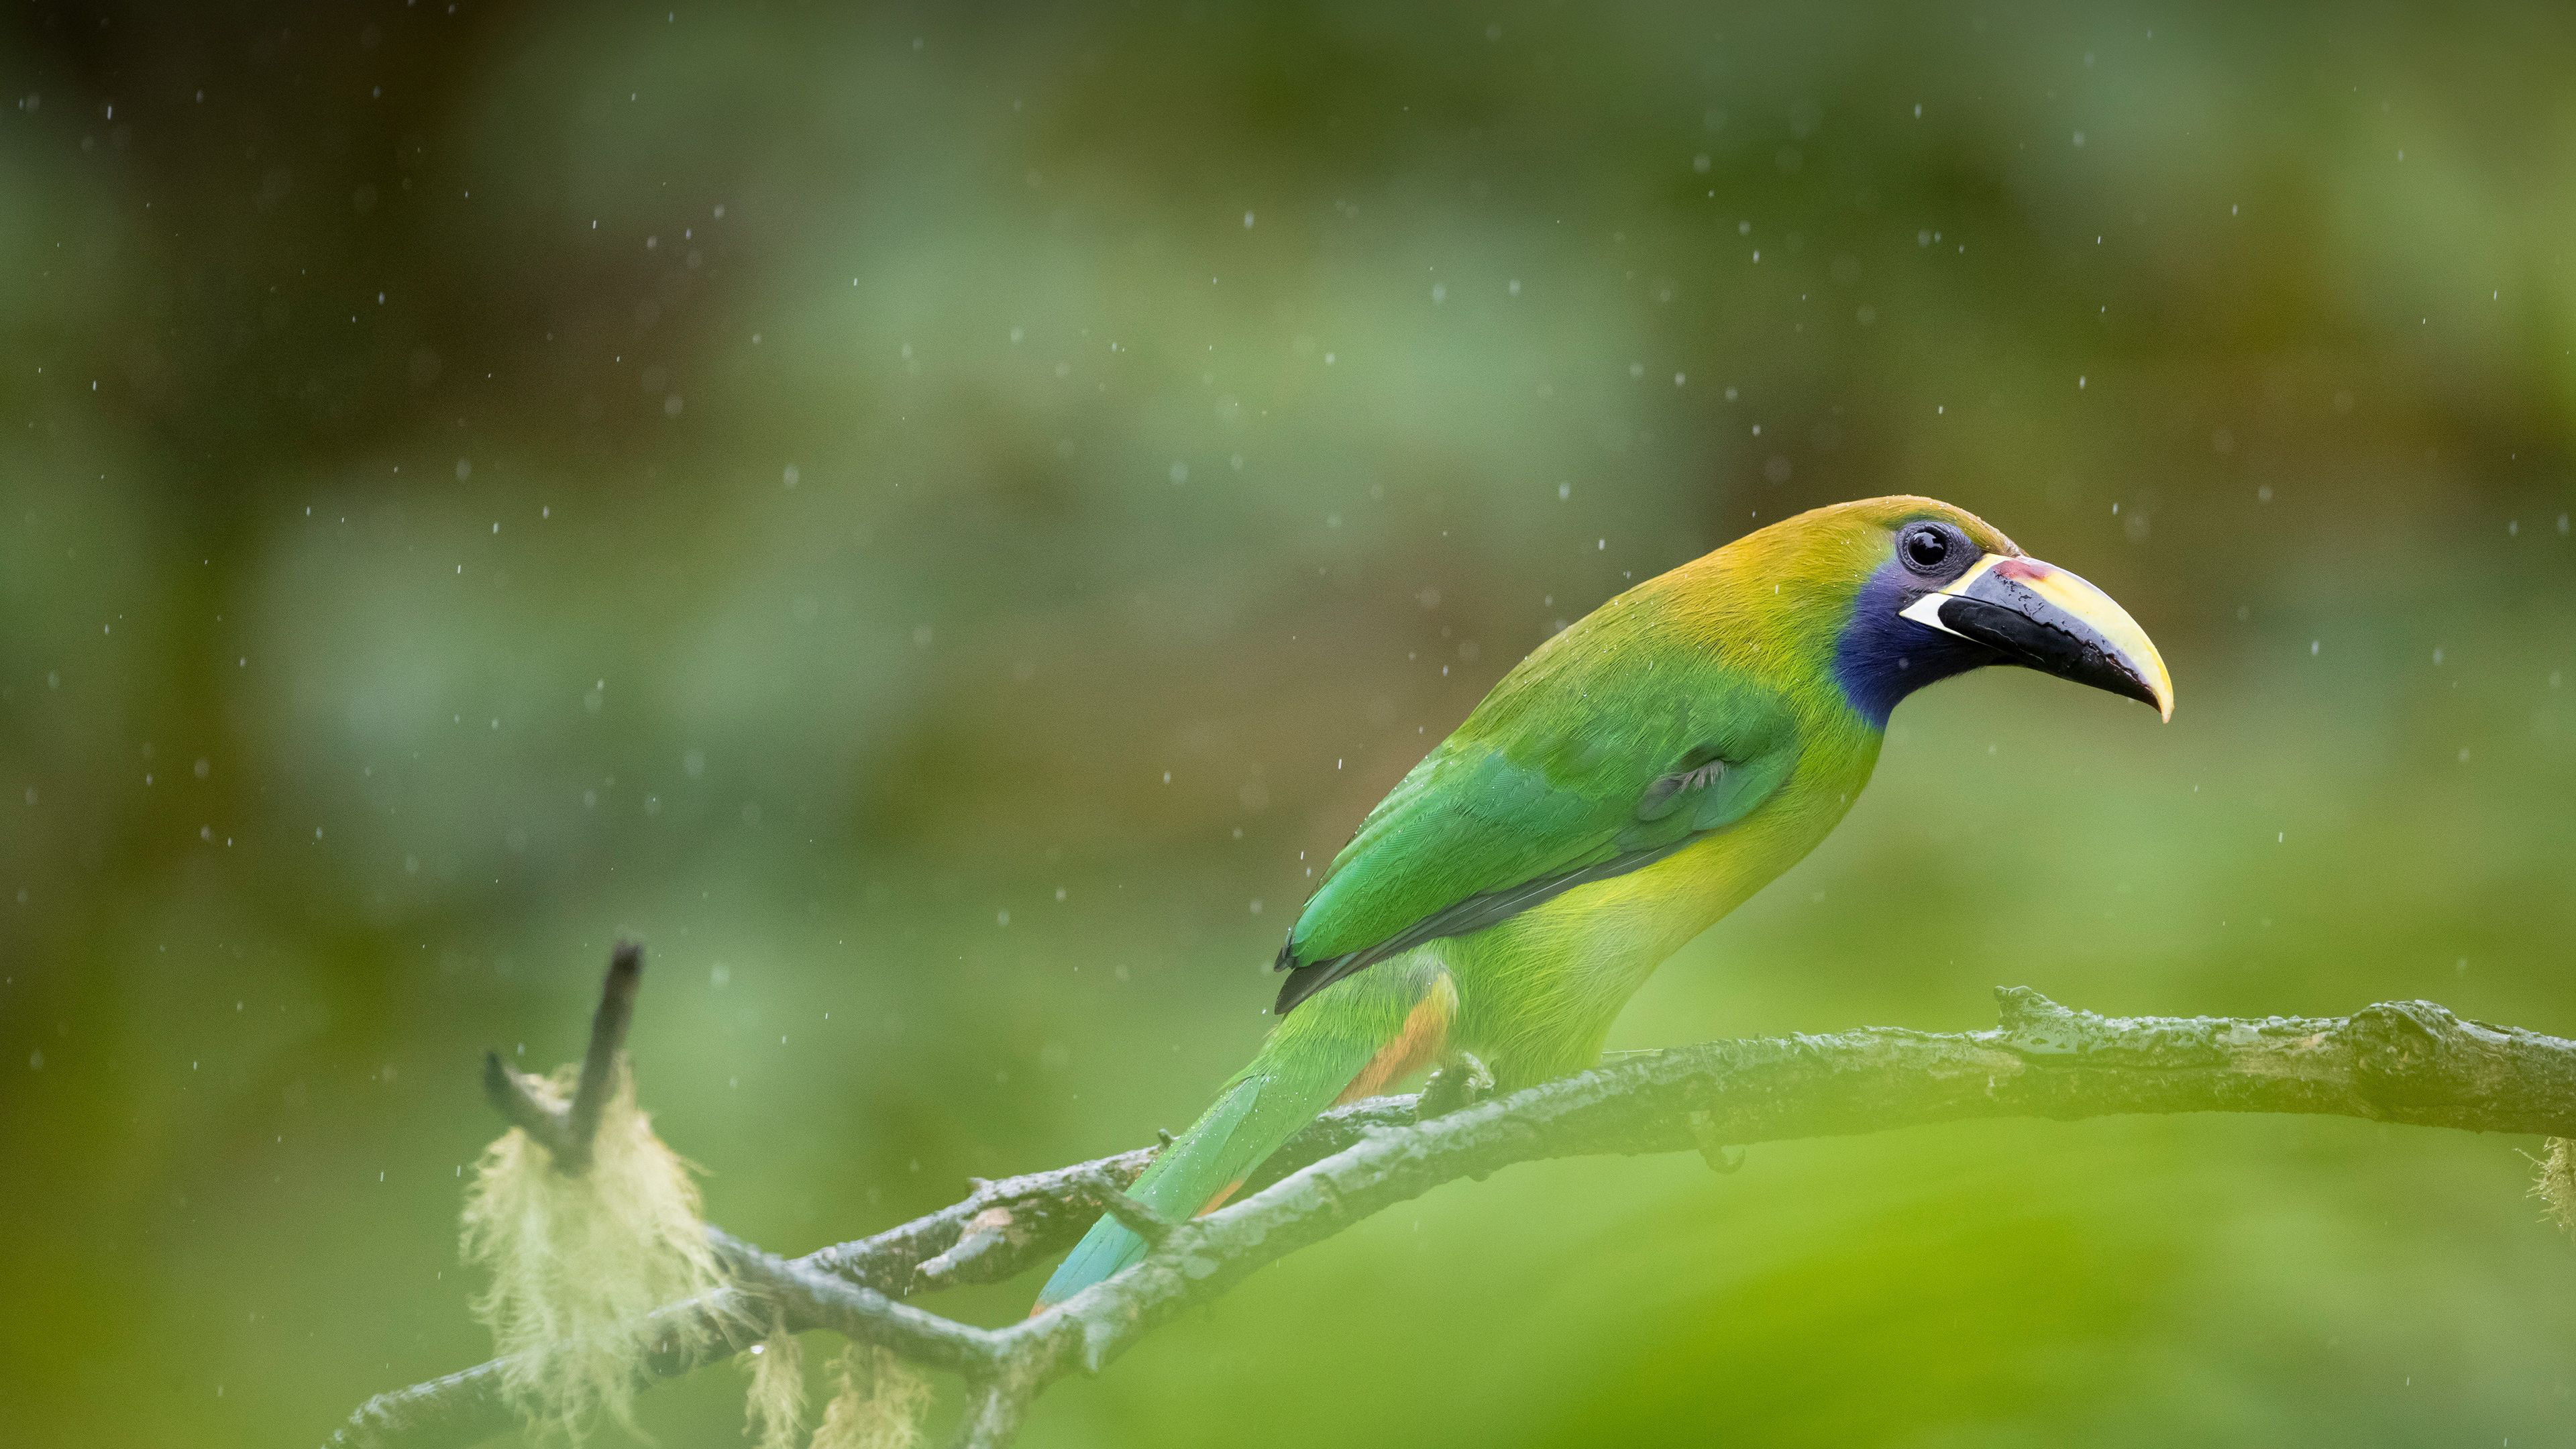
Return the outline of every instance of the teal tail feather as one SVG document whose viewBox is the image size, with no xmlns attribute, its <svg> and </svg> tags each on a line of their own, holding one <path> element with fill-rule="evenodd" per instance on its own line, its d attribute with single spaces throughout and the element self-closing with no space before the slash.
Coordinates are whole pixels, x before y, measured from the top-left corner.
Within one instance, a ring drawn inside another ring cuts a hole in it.
<svg viewBox="0 0 2576 1449">
<path fill-rule="evenodd" d="M 1427 962 L 1413 969 L 1391 962 L 1332 985 L 1281 1022 L 1248 1067 L 1231 1081 L 1196 1122 L 1170 1145 L 1129 1189 L 1132 1196 L 1171 1219 L 1195 1217 L 1229 1193 L 1277 1149 L 1367 1073 L 1370 1091 L 1396 1067 L 1416 1065 L 1437 1047 L 1456 999 L 1443 970 Z M 1103 1216 L 1088 1232 L 1042 1289 L 1033 1311 L 1042 1310 L 1142 1259 L 1148 1244 L 1113 1218 Z"/>
<path fill-rule="evenodd" d="M 1131 1187 L 1131 1196 L 1169 1217 L 1184 1218 L 1196 1214 L 1254 1164 L 1237 1162 L 1249 1154 L 1237 1148 L 1236 1138 L 1269 1087 L 1268 1077 L 1248 1074 L 1233 1083 L 1186 1133 L 1175 1140 Z M 1042 1309 L 1127 1267 L 1144 1255 L 1147 1245 L 1141 1237 L 1111 1217 L 1103 1216 L 1078 1244 L 1042 1290 L 1036 1306 Z"/>
</svg>

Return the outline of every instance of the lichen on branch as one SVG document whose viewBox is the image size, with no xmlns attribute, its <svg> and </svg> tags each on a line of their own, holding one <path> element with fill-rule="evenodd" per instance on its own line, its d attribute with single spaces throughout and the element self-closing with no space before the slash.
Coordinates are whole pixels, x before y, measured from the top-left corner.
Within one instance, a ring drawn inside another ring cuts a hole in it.
<svg viewBox="0 0 2576 1449">
<path fill-rule="evenodd" d="M 490 1278 L 472 1309 L 493 1335 L 506 1397 L 532 1422 L 575 1442 L 600 1414 L 630 1428 L 640 1365 L 672 1336 L 693 1327 L 655 1319 L 653 1311 L 670 1302 L 709 1295 L 725 1282 L 688 1165 L 654 1134 L 622 1063 L 607 1085 L 584 1173 L 558 1172 L 554 1154 L 516 1125 L 491 1144 L 476 1164 L 463 1211 L 463 1255 Z M 539 1080 L 539 1093 L 559 1101 L 571 1094 L 576 1068 Z"/>
</svg>

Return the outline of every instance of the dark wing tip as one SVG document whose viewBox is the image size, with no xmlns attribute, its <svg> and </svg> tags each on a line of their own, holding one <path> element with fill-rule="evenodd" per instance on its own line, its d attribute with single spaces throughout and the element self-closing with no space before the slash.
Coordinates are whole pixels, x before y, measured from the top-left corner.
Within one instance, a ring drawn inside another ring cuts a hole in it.
<svg viewBox="0 0 2576 1449">
<path fill-rule="evenodd" d="M 1344 956 L 1304 965 L 1296 965 L 1284 962 L 1290 972 L 1281 987 L 1274 1005 L 1274 1014 L 1283 1017 L 1296 1006 L 1316 993 L 1349 973 L 1351 957 Z"/>
</svg>

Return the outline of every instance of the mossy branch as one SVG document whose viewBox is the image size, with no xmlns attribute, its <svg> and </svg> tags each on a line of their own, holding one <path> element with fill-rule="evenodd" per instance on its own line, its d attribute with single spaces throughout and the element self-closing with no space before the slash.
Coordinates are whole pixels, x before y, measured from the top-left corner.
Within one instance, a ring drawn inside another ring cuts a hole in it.
<svg viewBox="0 0 2576 1449">
<path fill-rule="evenodd" d="M 605 1102 L 614 1093 L 617 1060 L 626 1039 L 640 985 L 643 949 L 632 941 L 621 941 L 614 947 L 575 1091 L 568 1103 L 557 1102 L 535 1078 L 510 1068 L 495 1049 L 485 1053 L 483 1083 L 487 1099 L 504 1119 L 547 1149 L 557 1170 L 575 1177 L 588 1170 Z"/>
<path fill-rule="evenodd" d="M 2321 1114 L 2474 1131 L 2576 1137 L 2576 1041 L 2462 1019 L 2432 1002 L 2383 1003 L 2335 1018 L 2108 1018 L 2062 1007 L 2027 988 L 2002 988 L 1997 1029 L 1934 1034 L 1887 1028 L 1702 1044 L 1625 1056 L 1594 1070 L 1432 1116 L 1411 1097 L 1380 1098 L 1330 1112 L 1298 1136 L 1223 1210 L 1183 1223 L 1156 1217 L 1124 1194 L 1153 1148 L 976 1186 L 964 1201 L 884 1232 L 787 1261 L 714 1232 L 718 1253 L 739 1275 L 734 1286 L 656 1313 L 672 1330 L 638 1377 L 669 1377 L 751 1346 L 753 1321 L 831 1330 L 964 1377 L 968 1397 L 956 1444 L 991 1449 L 1014 1438 L 1034 1398 L 1061 1376 L 1099 1370 L 1141 1337 L 1272 1261 L 1441 1184 L 1528 1160 L 1694 1150 L 1724 1167 L 1730 1147 L 1976 1119 L 2224 1112 Z M 1013 1277 L 1062 1250 L 1105 1208 L 1155 1241 L 1140 1263 L 1027 1320 L 988 1331 L 897 1302 L 913 1294 Z M 333 1445 L 431 1446 L 470 1443 L 511 1427 L 498 1361 L 370 1399 L 330 1438 Z"/>
</svg>

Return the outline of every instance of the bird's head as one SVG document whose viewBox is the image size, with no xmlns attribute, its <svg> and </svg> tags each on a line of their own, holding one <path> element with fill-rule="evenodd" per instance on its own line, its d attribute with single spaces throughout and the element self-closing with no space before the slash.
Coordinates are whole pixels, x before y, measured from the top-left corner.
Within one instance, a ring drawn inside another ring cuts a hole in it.
<svg viewBox="0 0 2576 1449">
<path fill-rule="evenodd" d="M 2028 556 L 2002 533 L 1967 511 L 1926 497 L 1890 497 L 1822 508 L 1775 526 L 1816 585 L 1817 602 L 1850 600 L 1832 638 L 1833 674 L 1856 711 L 1881 728 L 1898 701 L 1925 685 L 1986 664 L 2016 664 L 2142 701 L 2170 719 L 2174 691 L 2155 644 L 2119 604 L 2076 574 Z"/>
</svg>

